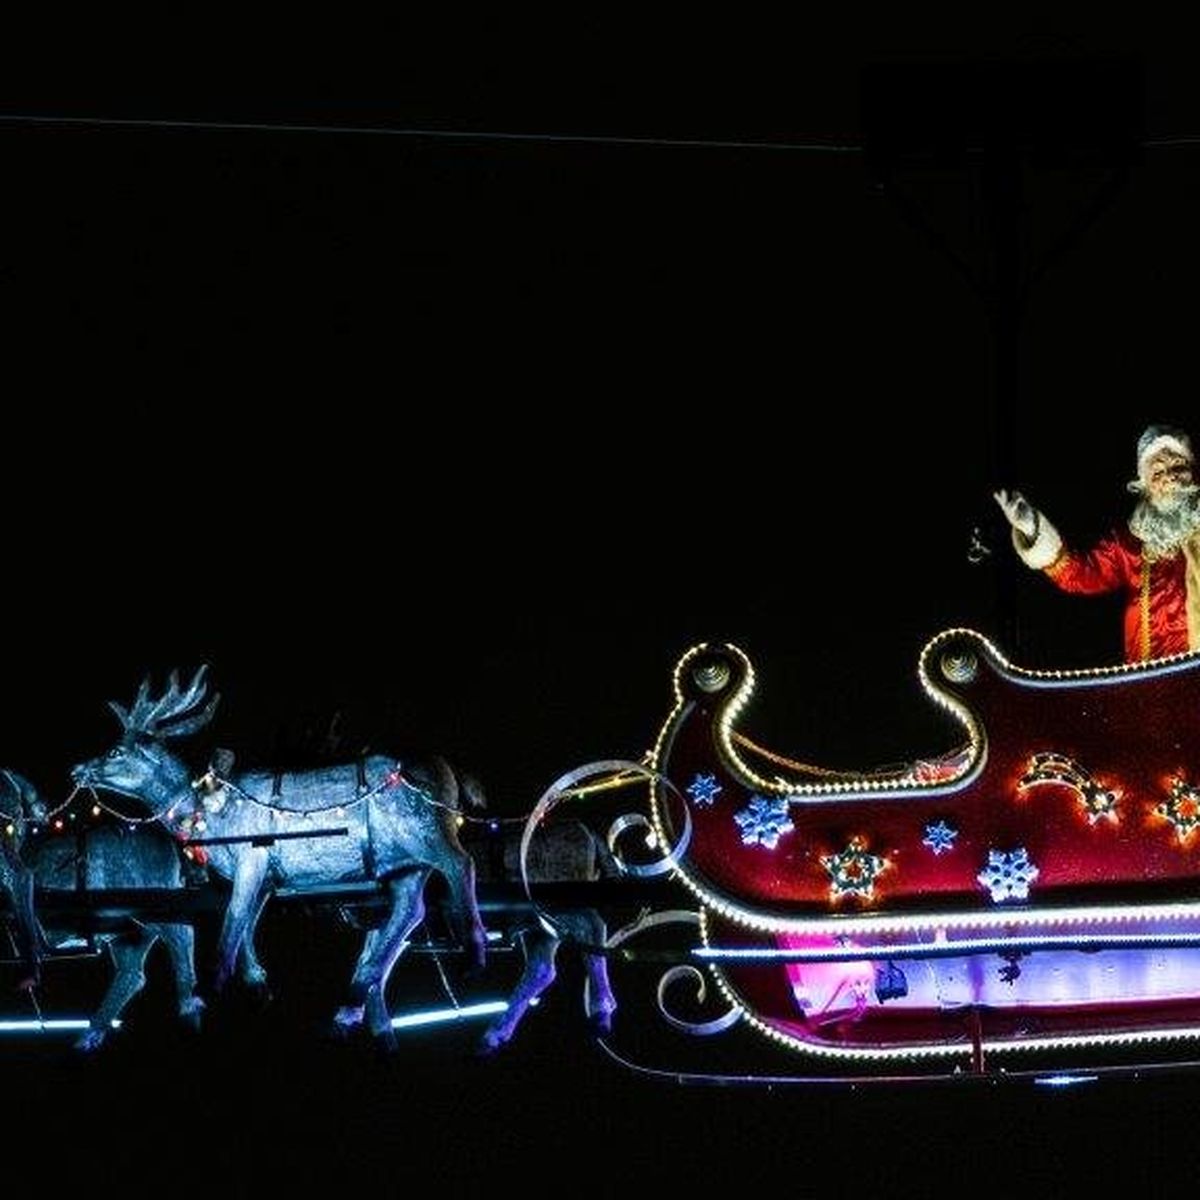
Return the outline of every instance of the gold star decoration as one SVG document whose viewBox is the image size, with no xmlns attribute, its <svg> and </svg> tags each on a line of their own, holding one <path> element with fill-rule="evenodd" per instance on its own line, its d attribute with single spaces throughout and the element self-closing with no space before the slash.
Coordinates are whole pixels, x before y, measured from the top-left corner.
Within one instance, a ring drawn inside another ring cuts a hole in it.
<svg viewBox="0 0 1200 1200">
<path fill-rule="evenodd" d="M 1155 806 L 1154 812 L 1169 822 L 1175 829 L 1180 842 L 1186 844 L 1200 823 L 1200 789 L 1188 784 L 1184 778 L 1176 777 L 1171 781 L 1169 798 Z"/>
<path fill-rule="evenodd" d="M 887 859 L 868 852 L 863 841 L 854 837 L 842 851 L 834 855 L 822 856 L 820 862 L 831 877 L 831 895 L 834 899 L 851 894 L 869 899 L 873 895 L 875 880 L 890 865 Z"/>
</svg>

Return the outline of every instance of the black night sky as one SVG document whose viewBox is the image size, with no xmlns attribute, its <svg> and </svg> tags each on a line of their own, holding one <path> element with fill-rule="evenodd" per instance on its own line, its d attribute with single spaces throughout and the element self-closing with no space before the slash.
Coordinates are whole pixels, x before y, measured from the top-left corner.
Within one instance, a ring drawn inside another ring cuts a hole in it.
<svg viewBox="0 0 1200 1200">
<path fill-rule="evenodd" d="M 596 758 L 641 758 L 669 711 L 672 667 L 697 640 L 733 640 L 752 656 L 761 681 L 745 723 L 761 742 L 806 761 L 864 769 L 947 749 L 956 734 L 919 692 L 915 663 L 926 640 L 951 625 L 980 629 L 1021 665 L 1078 667 L 1119 660 L 1118 610 L 1107 601 L 1066 600 L 1014 565 L 991 491 L 1018 485 L 1074 540 L 1095 536 L 1125 510 L 1137 436 L 1151 420 L 1194 426 L 1194 282 L 1200 262 L 1200 103 L 1192 64 L 1163 37 L 1136 47 L 1119 35 L 796 37 L 747 26 L 634 39 L 565 31 L 555 53 L 478 38 L 457 54 L 413 34 L 385 69 L 344 55 L 324 71 L 173 70 L 170 63 L 60 84 L 52 74 L 17 86 L 0 111 L 5 170 L 2 281 L 11 305 L 1 481 L 7 562 L 1 760 L 61 800 L 71 763 L 104 751 L 118 728 L 104 702 L 130 700 L 141 678 L 207 664 L 222 701 L 208 740 L 257 765 L 293 763 L 329 747 L 441 752 L 480 776 L 498 813 L 524 814 L 560 775 Z M 1173 1106 L 1195 1102 L 1190 1084 L 993 1104 L 936 1097 L 710 1092 L 609 1081 L 567 1008 L 514 1064 L 421 1061 L 406 1085 L 291 1058 L 187 1094 L 217 1124 L 245 1097 L 266 1122 L 271 1070 L 339 1107 L 337 1163 L 382 1169 L 394 1147 L 397 1190 L 425 1143 L 449 1153 L 447 1124 L 474 1123 L 463 1178 L 484 1182 L 522 1157 L 612 1154 L 609 1195 L 638 1186 L 616 1143 L 640 1133 L 637 1161 L 662 1183 L 681 1165 L 695 1181 L 833 1182 L 820 1147 L 938 1176 L 939 1160 L 996 1183 L 1013 1160 L 1056 1164 L 1055 1144 L 1121 1137 L 1141 1175 L 1166 1156 Z M 160 1087 L 154 1063 L 77 1074 L 61 1065 L 37 1094 L 55 1112 L 62 1084 L 94 1106 L 111 1090 Z M 729 1146 L 710 1175 L 690 1157 L 699 1146 Z M 227 1158 L 270 1169 L 250 1135 Z M 307 1109 L 298 1135 L 327 1133 Z M 227 1178 L 194 1181 L 219 1195 Z"/>
</svg>

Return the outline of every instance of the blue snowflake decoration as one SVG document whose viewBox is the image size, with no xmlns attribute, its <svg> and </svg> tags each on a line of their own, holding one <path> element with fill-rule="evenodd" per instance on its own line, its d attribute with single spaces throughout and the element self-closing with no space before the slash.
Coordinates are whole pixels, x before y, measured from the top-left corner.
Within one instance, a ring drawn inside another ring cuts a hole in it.
<svg viewBox="0 0 1200 1200">
<path fill-rule="evenodd" d="M 697 774 L 693 782 L 686 790 L 697 806 L 706 807 L 712 804 L 716 796 L 723 789 L 717 784 L 714 774 Z"/>
<path fill-rule="evenodd" d="M 958 830 L 950 826 L 943 820 L 926 825 L 923 844 L 929 847 L 937 857 L 944 851 L 951 850 L 955 839 L 958 835 Z"/>
<path fill-rule="evenodd" d="M 1010 852 L 994 850 L 989 851 L 988 864 L 977 876 L 978 881 L 989 891 L 993 901 L 998 903 L 1011 899 L 1027 899 L 1029 892 L 1029 885 L 1039 874 L 1039 869 L 1028 860 L 1027 851 L 1022 847 Z"/>
<path fill-rule="evenodd" d="M 751 798 L 748 807 L 733 815 L 741 830 L 743 844 L 759 844 L 774 850 L 780 835 L 792 830 L 794 826 L 788 816 L 788 799 L 781 797 L 767 797 L 756 795 Z"/>
</svg>

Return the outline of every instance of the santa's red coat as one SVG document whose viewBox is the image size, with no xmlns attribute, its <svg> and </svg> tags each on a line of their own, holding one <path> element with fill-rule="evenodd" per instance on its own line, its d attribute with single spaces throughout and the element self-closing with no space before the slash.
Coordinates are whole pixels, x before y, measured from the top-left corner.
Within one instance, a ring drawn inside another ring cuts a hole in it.
<svg viewBox="0 0 1200 1200">
<path fill-rule="evenodd" d="M 1187 614 L 1187 561 L 1182 551 L 1152 560 L 1143 554 L 1143 544 L 1127 529 L 1119 526 L 1086 552 L 1065 549 L 1044 572 L 1063 591 L 1082 594 L 1099 594 L 1123 590 L 1126 599 L 1123 620 L 1124 658 L 1131 663 L 1188 652 L 1190 648 Z"/>
</svg>

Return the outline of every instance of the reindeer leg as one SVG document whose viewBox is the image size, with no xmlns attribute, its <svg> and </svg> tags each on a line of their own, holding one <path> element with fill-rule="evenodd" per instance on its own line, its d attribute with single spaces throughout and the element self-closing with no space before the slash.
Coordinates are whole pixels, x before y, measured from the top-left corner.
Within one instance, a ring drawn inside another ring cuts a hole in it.
<svg viewBox="0 0 1200 1200">
<path fill-rule="evenodd" d="M 267 855 L 265 850 L 254 850 L 240 857 L 232 882 L 232 891 L 223 919 L 217 947 L 213 991 L 219 994 L 226 987 L 248 937 L 252 939 L 255 922 L 264 904 L 267 893 Z"/>
<path fill-rule="evenodd" d="M 75 1049 L 89 1053 L 100 1047 L 111 1031 L 112 1023 L 130 1002 L 145 986 L 144 964 L 156 934 L 140 931 L 136 933 L 114 935 L 108 942 L 109 955 L 114 968 L 114 977 L 100 1005 L 90 1020 L 88 1029 L 75 1041 Z"/>
<path fill-rule="evenodd" d="M 343 1031 L 362 1022 L 365 1015 L 368 1030 L 385 1049 L 395 1049 L 395 1039 L 386 1002 L 386 985 L 392 969 L 410 934 L 425 917 L 424 889 L 428 876 L 427 870 L 413 870 L 386 880 L 392 902 L 385 924 L 367 934 L 351 983 L 351 1003 L 339 1010 L 335 1017 L 335 1028 Z"/>
<path fill-rule="evenodd" d="M 467 951 L 470 972 L 481 972 L 486 962 L 486 930 L 478 907 L 474 862 L 469 853 L 460 847 L 453 852 L 453 857 L 443 860 L 440 867 L 449 888 L 450 909 L 457 933 Z"/>
<path fill-rule="evenodd" d="M 41 981 L 41 962 L 49 953 L 49 944 L 35 912 L 34 899 L 35 880 L 33 872 L 23 867 L 16 872 L 11 890 L 14 912 L 17 919 L 18 933 L 18 949 L 24 965 L 23 975 L 17 985 L 18 990 L 27 990 L 38 986 Z"/>
<path fill-rule="evenodd" d="M 334 1032 L 343 1036 L 362 1024 L 365 1004 L 365 990 L 361 995 L 352 983 L 351 990 L 351 1002 L 339 1008 L 334 1019 Z M 362 964 L 374 955 L 374 948 L 378 938 L 378 929 L 370 929 L 365 933 L 362 947 L 353 978 L 357 978 L 362 969 Z"/>
<path fill-rule="evenodd" d="M 270 893 L 267 887 L 263 886 L 260 891 L 258 902 L 240 943 L 237 963 L 240 982 L 246 990 L 257 998 L 259 1004 L 264 1005 L 270 1002 L 271 997 L 267 973 L 257 956 L 256 941 L 256 930 Z"/>
<path fill-rule="evenodd" d="M 606 955 L 595 950 L 588 950 L 587 946 L 604 947 L 607 943 L 607 927 L 603 917 L 593 909 L 580 912 L 580 931 L 578 935 L 583 945 L 581 952 L 585 970 L 585 1012 L 594 1032 L 606 1034 L 612 1029 L 612 1017 L 617 1008 L 617 1001 L 610 982 Z"/>
<path fill-rule="evenodd" d="M 178 1017 L 181 1023 L 192 1032 L 199 1032 L 205 1004 L 202 998 L 197 995 L 197 979 L 194 954 L 195 932 L 191 924 L 155 924 L 148 927 L 161 939 L 167 950 L 172 964 L 176 993 Z"/>
<path fill-rule="evenodd" d="M 525 965 L 523 972 L 508 1000 L 506 1009 L 493 1020 L 482 1036 L 480 1050 L 484 1053 L 492 1053 L 510 1040 L 530 1005 L 553 983 L 556 977 L 555 961 L 559 944 L 558 938 L 540 926 L 535 926 L 522 932 L 520 939 Z"/>
</svg>

